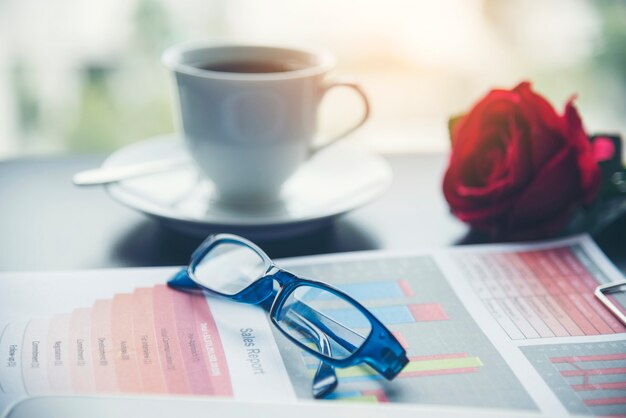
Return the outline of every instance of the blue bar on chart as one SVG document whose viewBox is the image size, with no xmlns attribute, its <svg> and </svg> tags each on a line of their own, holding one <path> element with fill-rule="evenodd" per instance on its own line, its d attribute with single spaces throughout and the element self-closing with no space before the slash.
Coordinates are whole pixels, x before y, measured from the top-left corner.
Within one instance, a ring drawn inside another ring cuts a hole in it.
<svg viewBox="0 0 626 418">
<path fill-rule="evenodd" d="M 409 297 L 413 295 L 413 291 L 406 280 L 398 280 L 394 281 L 383 281 L 365 282 L 344 284 L 336 286 L 341 290 L 357 300 L 370 300 L 387 299 L 405 297 Z M 329 295 L 325 295 L 322 293 L 312 292 L 308 295 L 302 295 L 302 300 L 328 300 L 332 297 Z"/>
<path fill-rule="evenodd" d="M 417 322 L 447 320 L 448 316 L 442 306 L 437 303 L 429 303 L 427 304 L 418 304 L 400 305 L 371 308 L 370 311 L 384 324 L 388 326 L 413 323 Z M 326 309 L 322 311 L 336 321 L 341 323 L 345 326 L 352 328 L 367 328 L 369 324 L 364 316 L 357 311 L 350 309 Z"/>
</svg>

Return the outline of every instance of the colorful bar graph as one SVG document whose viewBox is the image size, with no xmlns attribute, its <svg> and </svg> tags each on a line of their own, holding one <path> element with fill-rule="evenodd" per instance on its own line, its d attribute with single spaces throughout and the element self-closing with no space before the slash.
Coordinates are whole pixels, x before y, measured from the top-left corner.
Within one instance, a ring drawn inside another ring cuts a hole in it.
<svg viewBox="0 0 626 418">
<path fill-rule="evenodd" d="M 584 404 L 589 407 L 606 406 L 622 406 L 626 412 L 626 397 L 622 396 L 604 396 L 603 392 L 607 394 L 619 392 L 626 390 L 626 353 L 615 353 L 617 354 L 592 355 L 561 357 L 554 357 L 549 360 L 554 364 L 566 364 L 574 370 L 561 370 L 560 374 L 569 379 L 577 379 L 569 381 L 572 389 L 577 392 L 591 392 L 593 397 L 588 399 L 583 399 Z M 596 381 L 610 376 L 611 379 L 619 378 L 619 381 Z M 582 383 L 574 383 L 574 381 L 579 381 L 582 377 Z"/>
<path fill-rule="evenodd" d="M 341 284 L 336 286 L 341 290 L 357 300 L 364 301 L 399 298 L 413 296 L 413 291 L 407 280 L 391 280 L 364 282 Z M 327 300 L 333 298 L 330 296 L 324 296 L 324 294 L 311 294 L 312 297 L 303 296 L 302 300 L 311 300 L 313 296 L 317 300 Z"/>
<path fill-rule="evenodd" d="M 160 393 L 232 396 L 233 392 L 226 358 L 219 333 L 208 305 L 203 295 L 191 295 L 173 290 L 163 284 L 150 288 L 138 288 L 132 293 L 117 293 L 110 299 L 97 299 L 91 308 L 74 309 L 70 314 L 58 314 L 46 319 L 34 319 L 26 323 L 16 323 L 1 331 L 0 349 L 6 345 L 8 363 L 0 376 L 0 390 L 9 393 L 41 394 L 58 393 Z"/>
<path fill-rule="evenodd" d="M 469 356 L 465 353 L 454 353 L 426 356 L 417 356 L 411 357 L 409 362 L 398 376 L 398 378 L 405 378 L 423 376 L 443 375 L 461 373 L 469 373 L 476 372 L 483 364 L 479 357 Z M 377 379 L 382 378 L 376 371 L 366 366 L 357 366 L 343 369 L 336 369 L 337 376 L 344 380 L 351 381 Z M 311 376 L 313 376 L 316 367 L 315 363 L 308 363 Z"/>
<path fill-rule="evenodd" d="M 617 341 L 613 342 L 568 344 L 523 347 L 523 351 L 540 373 L 548 382 L 564 404 L 568 406 L 570 412 L 580 414 L 623 416 L 626 411 L 626 398 L 623 393 L 626 389 L 626 341 Z"/>
<path fill-rule="evenodd" d="M 370 308 L 370 311 L 384 324 L 388 326 L 407 324 L 425 321 L 439 321 L 449 319 L 441 304 L 433 303 L 415 304 L 389 306 Z M 335 320 L 348 327 L 357 329 L 362 328 L 366 328 L 369 326 L 366 318 L 357 311 L 349 309 L 324 309 L 323 311 Z"/>
</svg>

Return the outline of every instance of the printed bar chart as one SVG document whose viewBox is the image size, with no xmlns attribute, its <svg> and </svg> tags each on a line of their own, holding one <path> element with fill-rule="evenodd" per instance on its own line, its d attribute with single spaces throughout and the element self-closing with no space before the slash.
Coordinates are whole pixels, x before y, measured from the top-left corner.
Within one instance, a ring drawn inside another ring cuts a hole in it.
<svg viewBox="0 0 626 418">
<path fill-rule="evenodd" d="M 91 308 L 74 309 L 70 314 L 58 314 L 49 318 L 35 319 L 27 322 L 10 324 L 1 335 L 0 346 L 3 352 L 16 353 L 12 357 L 0 376 L 0 388 L 6 393 L 46 394 L 53 393 L 160 393 L 232 396 L 232 387 L 220 336 L 207 303 L 203 295 L 190 295 L 175 291 L 162 284 L 151 288 L 138 288 L 132 293 L 118 293 L 111 299 L 96 300 Z"/>
<path fill-rule="evenodd" d="M 426 304 L 414 304 L 390 306 L 375 308 L 370 308 L 370 310 L 380 321 L 389 326 L 426 321 L 442 321 L 448 319 L 446 312 L 440 304 L 434 303 Z M 368 327 L 368 323 L 364 317 L 354 310 L 346 309 L 323 309 L 322 311 L 349 328 L 364 328 Z"/>
<path fill-rule="evenodd" d="M 289 266 L 291 271 L 304 277 L 318 277 L 345 291 L 363 303 L 393 334 L 407 353 L 409 362 L 392 382 L 387 381 L 372 369 L 364 365 L 335 369 L 339 380 L 339 386 L 329 399 L 353 402 L 418 402 L 436 405 L 485 406 L 534 410 L 535 405 L 501 356 L 488 340 L 456 295 L 432 256 L 399 256 L 394 258 L 359 259 L 316 264 L 312 266 Z M 311 381 L 319 364 L 318 359 L 289 344 L 283 344 L 279 347 L 297 396 L 303 400 L 311 397 Z M 308 304 L 346 326 L 358 330 L 366 326 L 361 316 L 328 300 L 310 300 Z M 277 330 L 275 338 L 282 338 Z"/>
<path fill-rule="evenodd" d="M 476 372 L 483 364 L 479 357 L 469 356 L 465 353 L 455 354 L 411 357 L 408 363 L 398 376 L 398 378 L 405 378 L 423 376 L 445 375 L 459 373 L 469 373 Z M 339 378 L 346 381 L 352 381 L 376 379 L 382 379 L 382 377 L 374 370 L 366 366 L 358 366 L 344 369 L 337 369 L 336 373 Z M 309 362 L 310 373 L 312 377 L 315 371 L 315 365 Z"/>
<path fill-rule="evenodd" d="M 356 299 L 362 301 L 408 297 L 413 296 L 413 291 L 406 280 L 390 280 L 386 281 L 365 282 L 357 283 L 350 283 L 336 286 L 341 290 Z M 322 295 L 316 294 L 315 297 L 318 300 L 323 300 L 326 298 Z M 302 300 L 308 300 L 306 294 Z"/>
<path fill-rule="evenodd" d="M 548 345 L 523 347 L 522 350 L 542 376 L 547 381 L 570 412 L 600 415 L 609 415 L 622 416 L 626 415 L 626 341 L 615 342 Z"/>
<path fill-rule="evenodd" d="M 566 364 L 572 368 L 568 370 L 560 370 L 561 375 L 565 377 L 582 377 L 582 383 L 571 383 L 571 387 L 576 391 L 617 390 L 622 390 L 626 389 L 626 353 L 621 354 L 589 355 L 583 356 L 555 357 L 551 357 L 550 360 L 553 364 Z M 625 396 L 593 398 L 584 400 L 585 404 L 589 406 L 608 405 L 623 405 L 626 409 L 626 393 Z M 599 378 L 606 377 L 616 377 L 620 381 L 599 381 Z"/>
</svg>

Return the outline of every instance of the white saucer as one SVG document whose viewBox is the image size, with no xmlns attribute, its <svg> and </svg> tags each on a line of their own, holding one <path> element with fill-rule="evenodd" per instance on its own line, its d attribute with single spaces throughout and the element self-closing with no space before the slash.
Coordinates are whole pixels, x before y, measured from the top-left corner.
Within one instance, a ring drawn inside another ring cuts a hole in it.
<svg viewBox="0 0 626 418">
<path fill-rule="evenodd" d="M 179 231 L 201 237 L 216 232 L 228 232 L 242 234 L 253 239 L 267 239 L 280 238 L 307 232 L 326 224 L 334 218 L 369 202 L 381 195 L 391 183 L 392 175 L 389 165 L 380 157 L 346 144 L 337 144 L 320 152 L 303 164 L 285 184 L 281 194 L 281 201 L 273 206 L 260 209 L 234 209 L 223 205 L 213 197 L 213 186 L 210 181 L 202 177 L 193 164 L 171 171 L 142 177 L 111 184 L 106 187 L 113 199 L 158 220 Z M 107 158 L 103 166 L 125 165 L 146 161 L 188 156 L 187 149 L 177 136 L 170 135 L 148 139 L 120 149 Z"/>
</svg>

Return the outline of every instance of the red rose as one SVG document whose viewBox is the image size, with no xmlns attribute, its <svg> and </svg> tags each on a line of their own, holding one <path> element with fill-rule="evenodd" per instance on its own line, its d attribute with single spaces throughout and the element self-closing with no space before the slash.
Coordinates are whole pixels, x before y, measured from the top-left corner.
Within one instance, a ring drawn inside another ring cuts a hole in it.
<svg viewBox="0 0 626 418">
<path fill-rule="evenodd" d="M 443 191 L 454 215 L 477 229 L 489 232 L 497 239 L 518 240 L 548 237 L 560 231 L 574 210 L 582 204 L 589 204 L 594 200 L 601 181 L 601 172 L 594 157 L 590 143 L 572 99 L 567 103 L 563 116 L 559 115 L 545 99 L 532 91 L 529 82 L 523 82 L 512 90 L 492 90 L 465 115 L 455 122 L 451 129 L 452 150 L 448 168 L 443 181 Z"/>
</svg>

